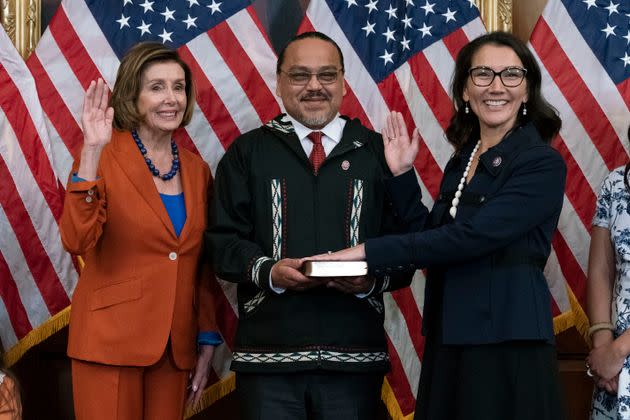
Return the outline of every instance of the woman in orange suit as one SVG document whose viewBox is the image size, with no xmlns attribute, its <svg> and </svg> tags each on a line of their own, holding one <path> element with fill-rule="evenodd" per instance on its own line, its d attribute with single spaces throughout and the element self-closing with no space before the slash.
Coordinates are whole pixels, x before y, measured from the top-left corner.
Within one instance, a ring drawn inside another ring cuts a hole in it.
<svg viewBox="0 0 630 420">
<path fill-rule="evenodd" d="M 76 418 L 93 420 L 182 419 L 187 386 L 190 379 L 188 401 L 196 405 L 206 384 L 215 345 L 222 343 L 216 329 L 207 277 L 201 274 L 199 263 L 206 218 L 207 193 L 210 181 L 210 169 L 196 154 L 177 147 L 173 133 L 191 120 L 194 102 L 194 91 L 190 69 L 174 51 L 154 43 L 142 43 L 132 48 L 122 59 L 109 105 L 107 88 L 102 80 L 91 83 L 86 93 L 81 120 L 84 136 L 80 159 L 75 163 L 68 186 L 60 227 L 64 246 L 70 253 L 84 255 L 85 264 L 72 300 L 68 353 L 72 360 L 73 393 Z"/>
</svg>

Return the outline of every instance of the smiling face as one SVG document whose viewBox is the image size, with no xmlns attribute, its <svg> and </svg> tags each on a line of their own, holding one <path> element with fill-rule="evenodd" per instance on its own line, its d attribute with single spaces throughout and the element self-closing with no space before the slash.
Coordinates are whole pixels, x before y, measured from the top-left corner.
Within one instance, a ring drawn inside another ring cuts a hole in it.
<svg viewBox="0 0 630 420">
<path fill-rule="evenodd" d="M 470 103 L 471 110 L 479 119 L 481 133 L 490 131 L 498 132 L 500 138 L 515 125 L 520 106 L 528 100 L 526 78 L 518 87 L 505 87 L 497 74 L 490 86 L 483 87 L 475 86 L 469 76 L 463 92 L 463 99 Z M 510 47 L 486 44 L 477 51 L 472 57 L 471 68 L 482 66 L 489 67 L 498 73 L 507 67 L 524 67 L 517 54 Z"/>
<path fill-rule="evenodd" d="M 304 125 L 312 129 L 321 129 L 332 120 L 338 112 L 342 99 L 346 92 L 343 79 L 342 67 L 339 55 L 334 45 L 329 42 L 315 38 L 306 38 L 294 42 L 287 46 L 281 71 L 277 76 L 277 84 L 276 93 L 281 98 L 287 113 Z M 314 75 L 303 87 L 292 84 L 287 73 L 318 73 L 326 72 L 339 71 L 336 81 L 329 84 L 321 84 Z"/>
<path fill-rule="evenodd" d="M 136 103 L 137 110 L 143 119 L 140 129 L 152 132 L 158 135 L 172 132 L 181 125 L 187 103 L 185 73 L 183 68 L 177 62 L 156 62 L 148 66 L 144 71 L 141 78 L 141 87 Z"/>
</svg>

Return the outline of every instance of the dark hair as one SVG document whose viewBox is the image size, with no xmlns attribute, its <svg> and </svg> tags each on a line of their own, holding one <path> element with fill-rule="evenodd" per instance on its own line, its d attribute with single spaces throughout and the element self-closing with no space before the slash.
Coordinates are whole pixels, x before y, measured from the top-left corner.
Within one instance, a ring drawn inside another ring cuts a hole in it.
<svg viewBox="0 0 630 420">
<path fill-rule="evenodd" d="M 477 116 L 472 113 L 464 113 L 465 104 L 463 93 L 468 79 L 473 57 L 482 47 L 489 44 L 511 48 L 519 58 L 527 70 L 526 78 L 528 98 L 527 105 L 527 116 L 518 111 L 516 126 L 532 121 L 545 142 L 549 143 L 559 131 L 561 126 L 561 120 L 556 109 L 545 100 L 541 93 L 541 71 L 534 57 L 527 46 L 513 35 L 503 32 L 491 32 L 475 39 L 463 47 L 457 55 L 451 87 L 454 106 L 454 112 L 446 132 L 447 140 L 454 146 L 457 151 L 467 142 L 470 136 L 478 136 L 480 128 Z"/>
<path fill-rule="evenodd" d="M 328 36 L 320 32 L 313 31 L 309 32 L 305 32 L 295 36 L 291 39 L 281 51 L 278 56 L 276 72 L 278 75 L 281 71 L 281 67 L 284 62 L 285 55 L 287 48 L 293 43 L 305 39 L 319 39 L 332 44 L 336 49 L 339 55 L 341 65 L 341 69 L 342 73 L 345 71 L 343 54 L 340 48 L 336 42 Z"/>
<path fill-rule="evenodd" d="M 174 62 L 180 65 L 184 71 L 185 75 L 187 103 L 183 118 L 180 127 L 186 126 L 190 122 L 194 110 L 195 96 L 195 90 L 191 71 L 187 64 L 182 60 L 176 51 L 168 48 L 159 43 L 153 42 L 142 42 L 132 47 L 121 60 L 112 94 L 110 100 L 110 104 L 114 109 L 113 127 L 118 130 L 130 130 L 135 129 L 143 122 L 143 117 L 139 114 L 136 103 L 142 86 L 142 76 L 147 67 L 155 63 Z"/>
</svg>

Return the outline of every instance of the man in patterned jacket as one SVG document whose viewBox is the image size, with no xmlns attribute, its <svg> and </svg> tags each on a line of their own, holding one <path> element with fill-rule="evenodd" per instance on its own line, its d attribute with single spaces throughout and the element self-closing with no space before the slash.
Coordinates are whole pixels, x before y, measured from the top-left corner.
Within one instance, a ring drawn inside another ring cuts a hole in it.
<svg viewBox="0 0 630 420">
<path fill-rule="evenodd" d="M 343 56 L 337 44 L 323 33 L 311 32 L 295 37 L 279 55 L 277 67 L 277 91 L 287 113 L 236 139 L 218 166 L 208 235 L 209 256 L 219 277 L 238 284 L 239 322 L 231 367 L 235 371 L 242 418 L 247 419 L 370 419 L 375 417 L 384 374 L 389 366 L 383 323 L 384 316 L 382 293 L 410 285 L 414 267 L 403 267 L 380 278 L 369 277 L 320 279 L 305 277 L 300 270 L 302 257 L 337 250 L 363 242 L 368 238 L 399 231 L 405 224 L 395 218 L 386 197 L 385 184 L 391 176 L 385 160 L 382 137 L 361 125 L 359 121 L 339 116 L 338 111 L 345 92 Z"/>
</svg>

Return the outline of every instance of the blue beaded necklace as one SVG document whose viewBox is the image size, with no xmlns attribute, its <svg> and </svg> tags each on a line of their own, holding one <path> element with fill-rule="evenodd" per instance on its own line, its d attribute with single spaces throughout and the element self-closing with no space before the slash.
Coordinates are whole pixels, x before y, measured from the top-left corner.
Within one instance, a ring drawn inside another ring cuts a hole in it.
<svg viewBox="0 0 630 420">
<path fill-rule="evenodd" d="M 169 172 L 161 176 L 159 170 L 155 166 L 147 155 L 147 151 L 140 138 L 136 130 L 132 130 L 131 134 L 143 157 L 151 173 L 155 176 L 160 178 L 165 181 L 172 179 L 177 173 L 179 169 L 179 158 L 178 149 L 175 141 L 171 139 L 171 147 L 173 159 L 172 160 L 172 166 Z"/>
</svg>

